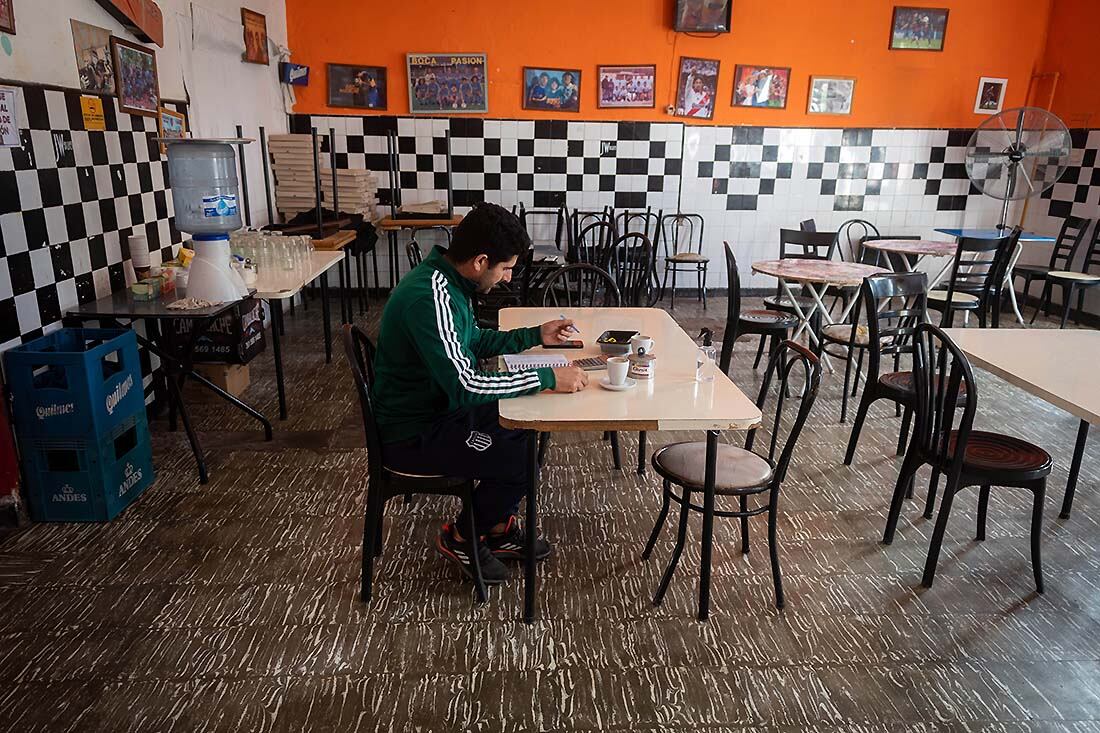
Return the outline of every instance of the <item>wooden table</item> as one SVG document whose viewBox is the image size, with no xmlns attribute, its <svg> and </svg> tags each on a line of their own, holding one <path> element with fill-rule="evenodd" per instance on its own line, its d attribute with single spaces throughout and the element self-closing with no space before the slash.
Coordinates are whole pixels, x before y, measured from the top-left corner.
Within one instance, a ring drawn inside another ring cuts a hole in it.
<svg viewBox="0 0 1100 733">
<path fill-rule="evenodd" d="M 328 295 L 327 272 L 333 267 L 342 262 L 344 255 L 339 251 L 314 251 L 311 255 L 311 270 L 293 283 L 275 285 L 259 280 L 256 285 L 255 297 L 268 301 L 272 315 L 272 335 L 273 357 L 276 374 L 280 419 L 285 420 L 288 413 L 286 401 L 283 366 L 281 352 L 281 337 L 283 330 L 282 302 L 272 302 L 292 299 L 311 283 L 320 278 L 326 364 L 331 362 L 331 336 L 330 307 Z"/>
<path fill-rule="evenodd" d="M 777 260 L 766 260 L 753 263 L 752 271 L 777 278 L 801 322 L 792 339 L 796 340 L 806 330 L 812 343 L 818 343 L 818 337 L 810 326 L 810 320 L 816 312 L 820 312 L 826 325 L 845 321 L 859 298 L 851 298 L 838 319 L 834 321 L 822 300 L 829 286 L 848 287 L 858 287 L 866 277 L 890 272 L 884 268 L 863 264 L 817 259 L 788 258 Z M 804 313 L 790 285 L 791 281 L 807 287 L 814 301 L 809 313 Z M 828 355 L 822 352 L 822 358 L 832 371 Z"/>
<path fill-rule="evenodd" d="M 639 380 L 638 386 L 626 392 L 611 392 L 597 385 L 606 372 L 591 372 L 587 389 L 575 394 L 545 393 L 500 401 L 500 423 L 506 427 L 528 431 L 528 460 L 533 473 L 528 487 L 526 528 L 528 547 L 532 547 L 536 537 L 538 470 L 537 432 L 590 431 L 706 430 L 706 467 L 704 493 L 704 518 L 699 609 L 700 620 L 707 618 L 710 565 L 712 550 L 715 466 L 719 430 L 748 430 L 760 424 L 761 411 L 725 374 L 717 373 L 713 382 L 696 382 L 696 344 L 666 312 L 656 308 L 564 308 L 507 308 L 500 311 L 501 330 L 534 325 L 558 318 L 560 314 L 575 320 L 585 347 L 580 350 L 536 349 L 538 353 L 561 353 L 573 359 L 599 354 L 596 338 L 605 330 L 632 329 L 654 338 L 657 366 L 654 380 Z M 536 580 L 534 552 L 527 552 L 524 620 L 530 622 L 534 616 Z"/>
<path fill-rule="evenodd" d="M 462 216 L 456 215 L 449 218 L 399 218 L 385 217 L 375 223 L 377 231 L 386 233 L 388 240 L 390 263 L 390 285 L 391 289 L 396 286 L 400 278 L 400 266 L 398 233 L 403 230 L 410 230 L 414 231 L 438 227 L 450 229 L 458 225 L 462 220 Z M 376 286 L 378 283 L 378 274 L 376 270 L 375 274 Z"/>
<path fill-rule="evenodd" d="M 1100 362 L 1100 332 L 1091 330 L 1017 329 L 948 329 L 947 332 L 972 363 L 1079 418 L 1080 423 L 1060 516 L 1069 517 L 1090 424 L 1100 424 L 1100 390 L 1097 378 L 1097 366 Z"/>
<path fill-rule="evenodd" d="M 875 251 L 904 255 L 900 260 L 906 272 L 913 272 L 921 261 L 927 257 L 939 258 L 944 257 L 954 258 L 957 251 L 957 243 L 928 240 L 877 239 L 862 242 L 862 246 Z M 949 271 L 953 263 L 952 259 L 943 266 L 940 271 L 928 282 L 928 289 L 935 287 Z M 909 260 L 911 255 L 915 261 Z"/>
<path fill-rule="evenodd" d="M 970 238 L 993 239 L 1003 237 L 1010 233 L 1012 229 L 945 228 L 936 228 L 935 232 L 958 238 L 965 237 Z M 1026 325 L 1017 301 L 1012 280 L 1013 271 L 1022 250 L 1018 247 L 1011 257 L 1006 273 L 1005 282 L 1008 286 L 1008 294 L 1013 311 L 1020 325 Z M 1029 232 L 1022 232 L 1018 240 L 1018 244 L 1031 243 L 1052 243 L 1056 241 L 1056 237 Z"/>
</svg>

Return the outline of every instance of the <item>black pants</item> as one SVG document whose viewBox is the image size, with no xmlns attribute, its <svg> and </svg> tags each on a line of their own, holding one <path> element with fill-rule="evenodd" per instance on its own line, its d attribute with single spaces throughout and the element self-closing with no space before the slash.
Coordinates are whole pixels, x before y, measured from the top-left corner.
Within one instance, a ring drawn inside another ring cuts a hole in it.
<svg viewBox="0 0 1100 733">
<path fill-rule="evenodd" d="M 478 534 L 485 534 L 492 527 L 517 511 L 519 502 L 526 494 L 531 475 L 527 454 L 526 432 L 503 428 L 499 423 L 497 403 L 452 413 L 439 419 L 423 434 L 415 438 L 385 446 L 385 463 L 393 469 L 415 473 L 429 473 L 480 480 L 474 492 L 474 507 L 463 506 L 456 523 L 461 533 L 468 525 L 468 512 L 473 511 Z"/>
</svg>

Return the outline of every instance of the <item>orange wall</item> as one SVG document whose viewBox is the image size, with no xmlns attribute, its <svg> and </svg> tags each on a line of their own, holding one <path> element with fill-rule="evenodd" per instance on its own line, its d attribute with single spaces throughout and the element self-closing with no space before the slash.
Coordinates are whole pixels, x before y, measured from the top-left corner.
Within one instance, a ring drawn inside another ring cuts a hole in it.
<svg viewBox="0 0 1100 733">
<path fill-rule="evenodd" d="M 1070 127 L 1100 127 L 1100 56 L 1097 52 L 1097 32 L 1100 27 L 1100 3 L 1096 0 L 1054 0 L 1046 49 L 1042 66 L 1042 71 L 1059 73 L 1052 109 Z M 1045 107 L 1049 97 L 1049 88 L 1033 101 Z"/>
<path fill-rule="evenodd" d="M 1051 0 L 941 0 L 903 4 L 950 8 L 944 52 L 888 51 L 893 0 L 733 0 L 733 32 L 712 38 L 695 37 L 671 31 L 674 0 L 286 0 L 289 44 L 295 62 L 312 66 L 310 86 L 300 89 L 295 112 L 362 112 L 326 106 L 326 62 L 388 66 L 390 89 L 388 114 L 408 114 L 405 56 L 406 52 L 484 52 L 488 54 L 489 116 L 534 119 L 557 116 L 585 119 L 672 119 L 663 111 L 673 98 L 675 66 L 680 55 L 716 58 L 722 62 L 714 123 L 788 126 L 971 127 L 988 118 L 972 113 L 979 76 L 1008 77 L 1006 108 L 1023 104 L 1030 74 L 1041 60 Z M 657 110 L 597 109 L 594 71 L 601 64 L 658 64 Z M 584 73 L 580 114 L 526 111 L 521 108 L 521 72 L 524 65 L 579 68 Z M 731 108 L 733 70 L 738 62 L 792 67 L 791 92 L 786 110 Z M 806 110 L 810 74 L 857 77 L 853 113 L 849 116 L 808 115 Z M 1097 0 L 1075 0 L 1082 6 Z"/>
</svg>

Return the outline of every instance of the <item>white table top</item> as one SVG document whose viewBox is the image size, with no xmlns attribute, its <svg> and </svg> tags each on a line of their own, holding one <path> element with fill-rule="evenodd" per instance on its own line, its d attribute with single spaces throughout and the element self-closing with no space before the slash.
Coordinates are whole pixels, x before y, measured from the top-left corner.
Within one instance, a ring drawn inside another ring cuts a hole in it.
<svg viewBox="0 0 1100 733">
<path fill-rule="evenodd" d="M 1100 331 L 1079 329 L 955 329 L 946 331 L 974 365 L 980 367 L 1092 424 L 1100 424 L 1100 373 L 1096 370 L 1100 360 Z"/>
<path fill-rule="evenodd" d="M 958 247 L 957 243 L 928 240 L 882 239 L 862 242 L 862 246 L 872 250 L 875 250 L 920 256 L 945 257 L 951 257 L 955 255 Z"/>
<path fill-rule="evenodd" d="M 343 251 L 315 251 L 311 253 L 312 270 L 291 287 L 284 287 L 277 290 L 266 290 L 264 281 L 262 277 L 257 281 L 255 297 L 268 300 L 278 300 L 289 299 L 296 295 L 305 287 L 337 264 L 344 256 Z"/>
<path fill-rule="evenodd" d="M 500 401 L 499 406 L 501 424 L 507 427 L 545 431 L 596 430 L 745 430 L 759 425 L 761 414 L 754 402 L 716 368 L 714 382 L 695 381 L 697 346 L 666 311 L 654 308 L 506 308 L 499 312 L 501 330 L 540 324 L 557 318 L 561 314 L 575 320 L 585 347 L 579 350 L 534 349 L 530 353 L 562 353 L 572 360 L 600 354 L 596 339 L 606 330 L 636 330 L 653 338 L 656 361 L 655 378 L 640 381 L 630 391 L 612 392 L 599 386 L 598 381 L 607 375 L 605 371 L 588 372 L 590 380 L 586 389 L 574 394 L 544 393 Z"/>
<path fill-rule="evenodd" d="M 890 273 L 887 269 L 870 265 L 830 260 L 794 258 L 758 261 L 752 264 L 752 271 L 794 282 L 813 283 L 824 283 L 841 286 L 861 284 L 864 278 L 872 275 Z"/>
</svg>

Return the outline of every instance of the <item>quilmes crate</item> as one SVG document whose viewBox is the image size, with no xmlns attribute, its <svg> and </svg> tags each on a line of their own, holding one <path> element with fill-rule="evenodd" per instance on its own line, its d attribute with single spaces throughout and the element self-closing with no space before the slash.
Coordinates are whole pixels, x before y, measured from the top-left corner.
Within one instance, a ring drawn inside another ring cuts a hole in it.
<svg viewBox="0 0 1100 733">
<path fill-rule="evenodd" d="M 16 433 L 21 437 L 44 436 L 88 437 L 105 435 L 138 412 L 144 412 L 144 393 L 135 333 L 127 329 L 63 328 L 4 353 L 6 379 L 10 389 Z"/>
<path fill-rule="evenodd" d="M 139 411 L 103 435 L 92 438 L 21 436 L 19 440 L 26 484 L 24 493 L 31 519 L 41 522 L 83 522 L 106 521 L 115 517 L 139 496 L 154 480 L 150 434 L 144 411 Z"/>
</svg>

